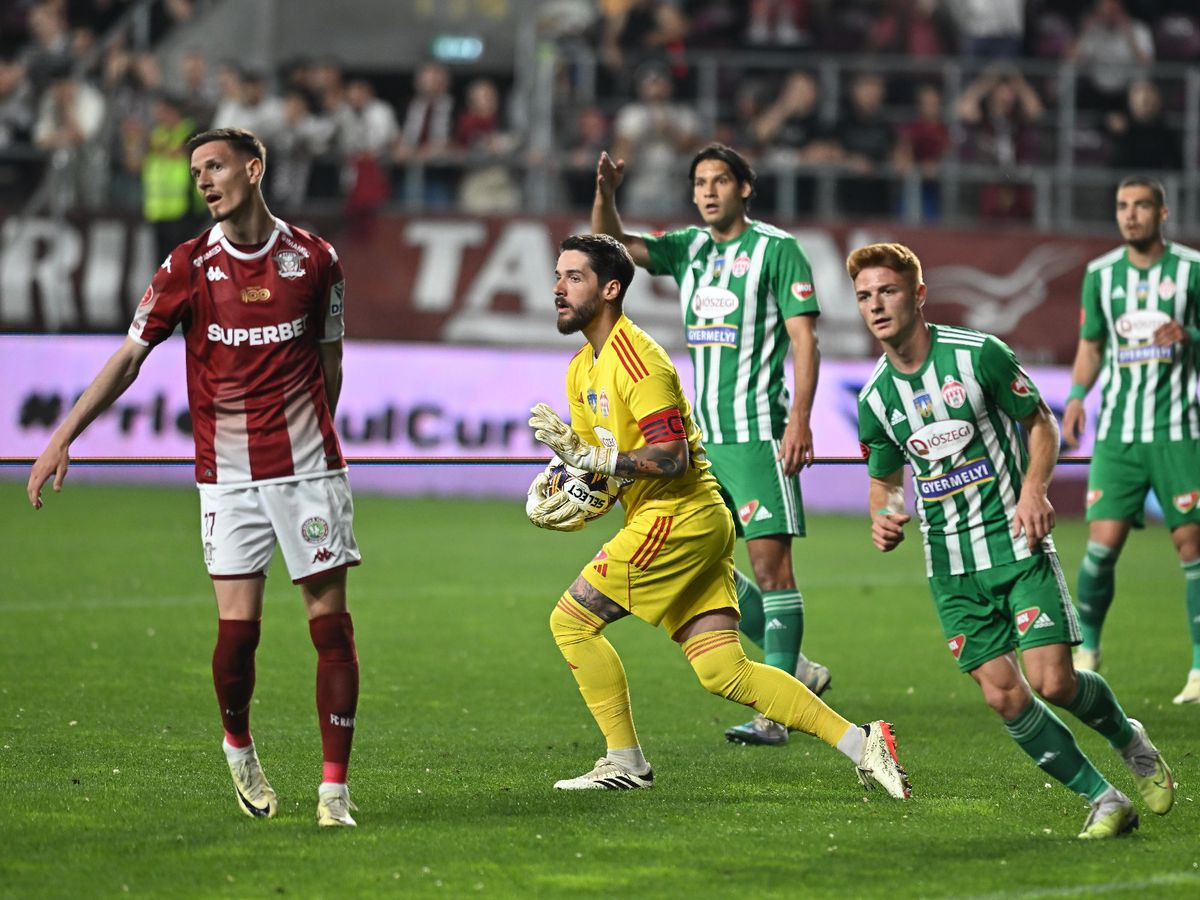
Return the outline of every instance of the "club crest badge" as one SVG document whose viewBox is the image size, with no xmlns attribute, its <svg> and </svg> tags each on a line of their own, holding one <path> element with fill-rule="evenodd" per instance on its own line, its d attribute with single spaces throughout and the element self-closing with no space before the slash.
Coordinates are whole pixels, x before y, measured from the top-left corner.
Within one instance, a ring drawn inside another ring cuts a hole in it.
<svg viewBox="0 0 1200 900">
<path fill-rule="evenodd" d="M 599 413 L 600 417 L 607 417 L 610 411 L 609 402 L 605 389 L 601 388 L 598 401 Z"/>
<path fill-rule="evenodd" d="M 944 381 L 942 388 L 942 397 L 947 406 L 957 409 L 962 407 L 966 400 L 966 391 L 964 385 L 958 381 L 951 375 L 946 375 Z"/>
<path fill-rule="evenodd" d="M 1170 277 L 1166 277 L 1158 284 L 1158 294 L 1161 299 L 1168 299 L 1174 296 L 1176 292 L 1176 284 Z"/>
<path fill-rule="evenodd" d="M 328 540 L 330 533 L 329 523 L 323 517 L 316 516 L 306 519 L 302 524 L 300 530 L 302 538 L 311 545 L 320 545 Z"/>
<path fill-rule="evenodd" d="M 913 394 L 913 405 L 922 418 L 929 418 L 933 416 L 934 412 L 931 396 L 927 391 L 922 390 Z"/>
<path fill-rule="evenodd" d="M 280 277 L 287 279 L 294 279 L 303 277 L 306 273 L 302 263 L 302 257 L 297 251 L 282 249 L 272 257 Z"/>
<path fill-rule="evenodd" d="M 598 396 L 594 389 L 588 389 L 586 396 L 587 403 L 594 414 L 597 410 Z"/>
<path fill-rule="evenodd" d="M 736 257 L 732 266 L 732 272 L 734 276 L 740 278 L 746 275 L 750 268 L 751 264 L 751 260 L 749 256 L 743 253 Z"/>
</svg>

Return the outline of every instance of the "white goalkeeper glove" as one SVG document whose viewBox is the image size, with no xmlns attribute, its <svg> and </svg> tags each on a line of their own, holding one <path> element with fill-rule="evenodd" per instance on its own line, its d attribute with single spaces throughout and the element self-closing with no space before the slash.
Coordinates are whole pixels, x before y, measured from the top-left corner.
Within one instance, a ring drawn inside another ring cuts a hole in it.
<svg viewBox="0 0 1200 900">
<path fill-rule="evenodd" d="M 585 526 L 585 512 L 573 503 L 565 492 L 561 491 L 547 495 L 549 480 L 546 470 L 537 475 L 527 491 L 526 514 L 530 521 L 538 527 L 558 531 L 577 531 Z"/>
<path fill-rule="evenodd" d="M 534 438 L 547 446 L 567 464 L 576 468 L 612 476 L 615 472 L 618 453 L 617 449 L 587 444 L 547 404 L 539 403 L 531 409 L 529 424 L 534 430 Z"/>
</svg>

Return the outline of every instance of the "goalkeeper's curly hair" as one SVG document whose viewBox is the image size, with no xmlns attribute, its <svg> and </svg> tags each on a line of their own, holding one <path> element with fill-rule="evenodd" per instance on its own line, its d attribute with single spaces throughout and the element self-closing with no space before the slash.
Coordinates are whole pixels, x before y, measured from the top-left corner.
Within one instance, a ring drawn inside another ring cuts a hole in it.
<svg viewBox="0 0 1200 900">
<path fill-rule="evenodd" d="M 619 240 L 604 234 L 576 234 L 568 237 L 560 243 L 560 252 L 573 250 L 581 252 L 588 257 L 590 267 L 596 272 L 600 286 L 616 279 L 620 285 L 620 292 L 613 305 L 620 311 L 628 287 L 634 277 L 635 264 L 627 248 Z"/>
</svg>

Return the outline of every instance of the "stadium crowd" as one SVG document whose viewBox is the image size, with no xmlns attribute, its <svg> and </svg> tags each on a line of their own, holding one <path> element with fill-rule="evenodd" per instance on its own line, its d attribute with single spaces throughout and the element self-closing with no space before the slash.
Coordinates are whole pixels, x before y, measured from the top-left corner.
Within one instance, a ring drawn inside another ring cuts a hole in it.
<svg viewBox="0 0 1200 900">
<path fill-rule="evenodd" d="M 195 47 L 170 57 L 167 71 L 153 41 L 194 19 L 205 0 L 166 0 L 155 4 L 149 41 L 136 39 L 121 17 L 130 0 L 17 0 L 0 12 L 0 204 L 18 205 L 47 170 L 50 209 L 95 208 L 141 209 L 151 221 L 179 221 L 198 212 L 182 179 L 179 152 L 188 135 L 204 128 L 239 124 L 261 135 L 272 152 L 268 200 L 284 214 L 312 202 L 339 203 L 349 215 L 365 215 L 388 204 L 486 214 L 521 209 L 528 171 L 553 174 L 553 204 L 578 210 L 590 207 L 598 151 L 606 148 L 635 163 L 624 202 L 632 215 L 678 210 L 684 201 L 673 176 L 679 160 L 713 137 L 741 148 L 758 166 L 796 171 L 790 209 L 812 211 L 818 171 L 839 171 L 837 210 L 853 216 L 898 212 L 897 178 L 915 171 L 921 180 L 920 217 L 930 221 L 939 215 L 939 171 L 946 161 L 995 168 L 996 183 L 983 185 L 975 201 L 981 218 L 1026 220 L 1032 216 L 1031 187 L 1003 173 L 1063 159 L 1063 140 L 1073 164 L 1170 173 L 1198 164 L 1184 158 L 1185 77 L 1152 77 L 1152 65 L 1200 59 L 1200 19 L 1193 0 L 549 0 L 538 5 L 540 39 L 558 50 L 550 143 L 530 139 L 528 101 L 513 94 L 514 72 L 466 72 L 432 59 L 392 72 L 359 71 L 347 60 L 318 57 L 288 61 L 276 71 L 258 71 Z M 1072 98 L 1065 98 L 1056 63 L 1070 59 L 1079 67 Z M 776 181 L 763 179 L 761 206 L 773 209 Z M 1065 135 L 1057 111 L 1066 101 L 1077 110 Z M 944 60 L 962 62 L 961 79 L 945 79 Z"/>
</svg>

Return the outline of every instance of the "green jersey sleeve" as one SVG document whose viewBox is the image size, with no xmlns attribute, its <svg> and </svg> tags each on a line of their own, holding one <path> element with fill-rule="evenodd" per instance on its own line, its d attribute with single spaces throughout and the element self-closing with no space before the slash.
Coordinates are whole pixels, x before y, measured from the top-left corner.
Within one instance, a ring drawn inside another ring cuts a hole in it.
<svg viewBox="0 0 1200 900">
<path fill-rule="evenodd" d="M 1106 326 L 1100 304 L 1099 277 L 1097 272 L 1087 272 L 1084 278 L 1081 290 L 1081 313 L 1080 336 L 1085 339 L 1094 341 L 1102 339 L 1106 333 Z"/>
<path fill-rule="evenodd" d="M 698 230 L 694 227 L 656 235 L 643 233 L 642 237 L 648 249 L 650 263 L 647 270 L 653 275 L 670 275 L 679 283 L 689 264 L 688 249 Z"/>
<path fill-rule="evenodd" d="M 989 335 L 982 346 L 979 359 L 979 380 L 985 396 L 990 397 L 1006 413 L 1014 419 L 1023 420 L 1037 410 L 1041 399 L 1040 392 L 1020 365 L 1012 351 L 1003 341 Z"/>
<path fill-rule="evenodd" d="M 882 478 L 892 475 L 904 465 L 905 459 L 902 449 L 892 441 L 874 413 L 864 400 L 860 398 L 858 404 L 858 430 L 861 450 L 867 462 L 868 472 L 871 477 Z"/>
<path fill-rule="evenodd" d="M 784 319 L 800 315 L 819 315 L 820 310 L 815 290 L 811 266 L 806 254 L 794 237 L 789 236 L 774 241 L 767 277 Z"/>
</svg>

